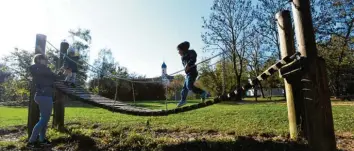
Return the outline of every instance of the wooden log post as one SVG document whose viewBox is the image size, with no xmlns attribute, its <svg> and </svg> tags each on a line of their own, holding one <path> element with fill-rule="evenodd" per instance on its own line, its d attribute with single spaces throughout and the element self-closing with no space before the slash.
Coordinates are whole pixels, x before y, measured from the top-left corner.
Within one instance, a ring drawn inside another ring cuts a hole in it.
<svg viewBox="0 0 354 151">
<path fill-rule="evenodd" d="M 53 128 L 55 128 L 59 130 L 60 131 L 64 130 L 64 119 L 65 111 L 64 102 L 66 99 L 66 98 L 63 93 L 62 93 L 59 91 L 55 91 L 55 97 L 53 121 Z M 70 45 L 66 42 L 62 42 L 60 46 L 60 54 L 59 63 L 58 67 L 60 68 L 63 64 L 64 60 L 64 54 L 66 54 L 69 46 Z"/>
<path fill-rule="evenodd" d="M 324 60 L 318 59 L 315 38 L 310 9 L 310 2 L 307 0 L 292 0 L 292 10 L 294 18 L 296 38 L 298 44 L 298 48 L 302 56 L 307 57 L 307 61 L 306 68 L 307 66 L 307 71 L 302 79 L 304 100 L 306 126 L 310 150 L 319 151 L 329 151 L 336 150 L 336 143 L 335 139 L 333 121 L 331 105 L 329 94 L 328 84 L 326 80 L 327 76 L 324 71 Z"/>
<path fill-rule="evenodd" d="M 28 131 L 28 138 L 31 136 L 33 128 L 39 120 L 39 110 L 38 106 L 34 100 L 35 86 L 33 82 L 30 82 L 30 94 L 29 98 L 28 115 L 28 119 L 27 123 Z M 47 36 L 42 34 L 38 34 L 36 35 L 35 50 L 35 54 L 41 54 L 45 55 L 46 37 Z"/>
<path fill-rule="evenodd" d="M 286 10 L 277 13 L 275 16 L 277 20 L 278 33 L 280 45 L 282 59 L 287 56 L 291 56 L 295 53 L 294 40 L 290 15 L 290 11 Z M 295 98 L 294 94 L 295 88 L 293 90 L 293 84 L 291 84 L 285 79 L 284 79 L 286 99 L 287 103 L 288 115 L 289 124 L 290 138 L 296 140 L 298 137 L 297 120 L 296 115 L 295 104 Z M 296 81 L 300 82 L 300 78 Z"/>
</svg>

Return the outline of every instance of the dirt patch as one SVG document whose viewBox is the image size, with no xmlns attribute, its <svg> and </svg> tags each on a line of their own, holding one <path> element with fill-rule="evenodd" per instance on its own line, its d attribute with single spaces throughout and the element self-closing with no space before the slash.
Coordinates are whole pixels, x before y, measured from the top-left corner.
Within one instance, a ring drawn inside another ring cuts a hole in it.
<svg viewBox="0 0 354 151">
<path fill-rule="evenodd" d="M 305 141 L 293 141 L 289 139 L 289 136 L 278 136 L 273 134 L 263 133 L 244 136 L 238 136 L 231 132 L 221 133 L 213 130 L 201 132 L 188 132 L 176 130 L 159 129 L 146 131 L 135 131 L 135 137 L 129 136 L 131 130 L 127 129 L 121 129 L 121 132 L 117 132 L 117 135 L 107 134 L 108 133 L 113 133 L 109 131 L 104 132 L 104 135 L 93 135 L 89 136 L 69 130 L 66 133 L 70 135 L 69 137 L 63 137 L 52 139 L 52 147 L 48 150 L 119 150 L 123 149 L 134 150 L 182 150 L 251 150 L 308 150 L 308 146 Z M 0 129 L 0 142 L 14 142 L 17 144 L 26 144 L 19 139 L 26 134 L 25 127 L 23 126 L 19 126 L 6 129 Z M 341 133 L 336 135 L 338 149 L 348 151 L 354 150 L 354 138 L 353 134 L 348 132 L 349 133 Z M 15 150 L 22 149 L 24 148 L 15 148 L 20 146 L 9 145 L 11 146 L 0 146 L 0 149 L 9 149 L 9 147 Z M 71 124 L 76 125 L 76 123 L 72 123 Z M 164 141 L 160 142 L 162 138 Z M 126 135 L 121 135 L 123 133 Z"/>
<path fill-rule="evenodd" d="M 24 126 L 12 126 L 14 127 L 10 127 L 6 129 L 0 129 L 0 141 L 5 141 L 3 142 L 9 141 L 13 142 L 14 141 L 19 141 L 19 138 L 25 134 L 25 131 L 26 127 Z"/>
</svg>

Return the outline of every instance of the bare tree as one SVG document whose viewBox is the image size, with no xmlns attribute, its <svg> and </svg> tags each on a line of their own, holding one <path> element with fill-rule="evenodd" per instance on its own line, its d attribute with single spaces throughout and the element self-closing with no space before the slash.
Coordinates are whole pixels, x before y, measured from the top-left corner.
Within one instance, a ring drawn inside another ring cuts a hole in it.
<svg viewBox="0 0 354 151">
<path fill-rule="evenodd" d="M 236 85 L 239 89 L 241 85 L 241 80 L 242 74 L 245 69 L 246 42 L 246 38 L 249 33 L 249 28 L 253 21 L 253 9 L 250 0 L 215 0 L 213 5 L 211 9 L 212 11 L 208 19 L 203 18 L 204 22 L 203 28 L 206 29 L 206 32 L 202 34 L 202 38 L 207 48 L 215 48 L 220 51 L 225 52 L 231 59 L 233 63 L 233 69 L 235 74 L 236 80 Z M 211 50 L 215 51 L 215 49 L 206 49 L 206 51 Z"/>
<path fill-rule="evenodd" d="M 259 4 L 256 7 L 255 13 L 254 15 L 257 20 L 255 31 L 263 37 L 264 37 L 264 43 L 267 49 L 275 54 L 278 58 L 279 59 L 281 59 L 280 52 L 279 42 L 278 38 L 278 34 L 277 25 L 274 15 L 278 12 L 285 9 L 288 9 L 290 5 L 288 1 L 280 0 L 259 0 Z"/>
<path fill-rule="evenodd" d="M 267 56 L 265 52 L 265 49 L 261 49 L 262 43 L 262 36 L 260 35 L 255 31 L 248 37 L 249 42 L 250 46 L 249 44 L 247 53 L 248 59 L 248 66 L 250 69 L 250 76 L 254 78 L 260 74 L 261 72 L 262 66 L 265 62 Z M 259 87 L 261 91 L 262 96 L 264 99 L 264 94 L 262 85 L 263 84 L 259 83 Z M 257 101 L 257 91 L 258 85 L 254 87 L 255 94 L 255 98 Z"/>
</svg>

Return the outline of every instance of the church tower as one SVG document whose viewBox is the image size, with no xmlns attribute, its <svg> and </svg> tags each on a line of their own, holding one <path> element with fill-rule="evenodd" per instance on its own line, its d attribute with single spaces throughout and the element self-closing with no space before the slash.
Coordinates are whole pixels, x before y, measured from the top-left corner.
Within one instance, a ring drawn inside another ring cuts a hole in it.
<svg viewBox="0 0 354 151">
<path fill-rule="evenodd" d="M 161 67 L 162 69 L 162 77 L 166 76 L 167 74 L 167 67 L 164 61 Z"/>
</svg>

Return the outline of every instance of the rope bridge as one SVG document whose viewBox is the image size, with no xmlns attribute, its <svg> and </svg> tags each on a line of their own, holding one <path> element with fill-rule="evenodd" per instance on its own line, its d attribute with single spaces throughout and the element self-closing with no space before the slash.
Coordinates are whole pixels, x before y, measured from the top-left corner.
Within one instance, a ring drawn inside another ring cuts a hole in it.
<svg viewBox="0 0 354 151">
<path fill-rule="evenodd" d="M 178 108 L 162 110 L 154 110 L 140 107 L 132 106 L 128 104 L 123 102 L 110 99 L 97 95 L 91 93 L 86 90 L 82 87 L 76 86 L 78 87 L 73 88 L 66 85 L 61 81 L 56 82 L 55 86 L 57 90 L 73 99 L 77 100 L 102 108 L 115 112 L 126 114 L 141 116 L 163 116 L 185 112 L 201 108 L 225 101 L 242 94 L 249 89 L 260 82 L 265 80 L 272 75 L 281 68 L 286 65 L 297 59 L 300 54 L 296 52 L 294 55 L 285 57 L 270 67 L 257 77 L 250 81 L 245 85 L 229 93 L 218 96 L 211 100 L 188 106 Z M 134 81 L 127 79 L 131 82 L 148 82 L 146 81 Z M 155 83 L 158 81 L 150 81 Z"/>
</svg>

